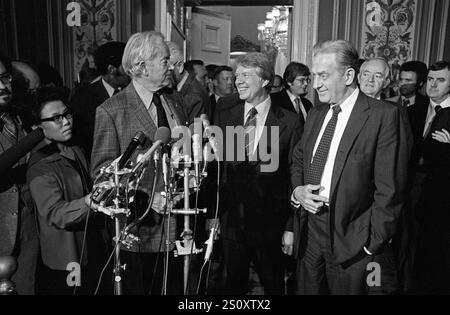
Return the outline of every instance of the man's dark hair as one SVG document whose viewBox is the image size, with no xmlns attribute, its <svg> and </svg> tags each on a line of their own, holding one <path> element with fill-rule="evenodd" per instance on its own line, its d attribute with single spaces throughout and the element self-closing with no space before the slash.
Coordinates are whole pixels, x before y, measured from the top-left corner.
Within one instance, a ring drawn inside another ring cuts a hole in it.
<svg viewBox="0 0 450 315">
<path fill-rule="evenodd" d="M 97 70 L 100 75 L 104 75 L 107 74 L 108 66 L 111 65 L 118 68 L 122 63 L 122 59 L 126 44 L 122 42 L 108 42 L 97 49 L 94 54 L 94 60 Z"/>
<path fill-rule="evenodd" d="M 292 83 L 298 75 L 299 76 L 304 76 L 308 77 L 311 74 L 309 68 L 305 65 L 301 63 L 297 62 L 291 62 L 287 66 L 283 75 L 283 79 L 286 89 L 290 89 L 288 83 Z"/>
<path fill-rule="evenodd" d="M 0 61 L 4 66 L 5 67 L 7 72 L 11 73 L 12 69 L 11 62 L 6 56 L 7 55 L 3 54 L 0 50 Z"/>
<path fill-rule="evenodd" d="M 206 66 L 205 67 L 208 73 L 208 77 L 211 79 L 214 79 L 214 75 L 215 71 L 219 66 L 215 64 L 210 64 Z"/>
<path fill-rule="evenodd" d="M 189 60 L 184 63 L 184 69 L 190 73 L 190 74 L 195 72 L 194 65 L 204 66 L 204 62 L 201 60 Z"/>
<path fill-rule="evenodd" d="M 426 81 L 427 71 L 428 73 L 426 64 L 420 61 L 410 61 L 402 64 L 400 70 L 400 74 L 402 71 L 407 72 L 415 72 L 417 76 L 417 82 L 418 86 L 422 86 L 425 81 Z"/>
<path fill-rule="evenodd" d="M 447 61 L 446 61 L 442 60 L 444 61 L 439 61 L 434 63 L 430 66 L 429 71 L 438 71 L 443 70 L 445 69 L 450 70 L 450 63 Z"/>
<path fill-rule="evenodd" d="M 67 101 L 69 96 L 70 90 L 64 87 L 46 86 L 47 87 L 40 88 L 38 92 L 36 97 L 36 101 L 33 106 L 32 110 L 32 114 L 35 121 L 37 123 L 40 121 L 41 117 L 40 115 L 43 108 L 48 102 L 57 101 L 62 101 L 67 107 Z"/>
<path fill-rule="evenodd" d="M 47 86 L 54 85 L 52 86 L 62 87 L 64 86 L 62 77 L 61 76 L 58 70 L 54 67 L 47 63 L 39 63 L 36 67 L 36 71 L 41 81 L 41 86 Z"/>
<path fill-rule="evenodd" d="M 220 65 L 222 66 L 218 66 L 215 70 L 213 74 L 212 80 L 213 79 L 217 79 L 217 78 L 220 74 L 220 73 L 224 71 L 233 72 L 233 69 L 231 67 L 224 65 Z"/>
</svg>

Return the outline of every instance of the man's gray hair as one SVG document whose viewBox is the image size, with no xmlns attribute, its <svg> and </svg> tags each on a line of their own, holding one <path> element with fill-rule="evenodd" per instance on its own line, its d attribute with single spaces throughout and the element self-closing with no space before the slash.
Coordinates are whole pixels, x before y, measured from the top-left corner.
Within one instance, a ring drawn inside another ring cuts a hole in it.
<svg viewBox="0 0 450 315">
<path fill-rule="evenodd" d="M 165 50 L 167 46 L 164 41 L 164 36 L 160 32 L 152 31 L 147 31 L 133 34 L 128 41 L 123 54 L 122 65 L 126 73 L 132 78 L 142 76 L 142 65 L 145 61 L 154 59 Z"/>
<path fill-rule="evenodd" d="M 351 68 L 358 72 L 359 66 L 359 57 L 358 52 L 350 42 L 345 40 L 332 40 L 328 41 L 320 42 L 314 46 L 313 51 L 313 57 L 319 54 L 335 54 L 338 65 L 342 68 Z"/>
<path fill-rule="evenodd" d="M 171 60 L 176 60 L 176 62 L 181 61 L 185 62 L 184 61 L 184 57 L 182 52 L 179 47 L 176 43 L 169 41 L 164 42 L 166 43 L 169 49 L 170 57 Z"/>
</svg>

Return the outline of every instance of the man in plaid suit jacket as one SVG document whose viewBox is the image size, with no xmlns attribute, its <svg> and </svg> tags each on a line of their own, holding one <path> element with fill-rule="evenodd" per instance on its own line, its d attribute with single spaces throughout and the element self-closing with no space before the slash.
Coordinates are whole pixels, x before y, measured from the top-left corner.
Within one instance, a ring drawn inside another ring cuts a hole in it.
<svg viewBox="0 0 450 315">
<path fill-rule="evenodd" d="M 175 92 L 160 92 L 164 87 L 168 85 L 170 72 L 169 59 L 169 51 L 162 34 L 155 32 L 136 33 L 130 38 L 125 49 L 123 59 L 123 68 L 132 79 L 132 83 L 120 93 L 107 100 L 97 109 L 91 162 L 92 166 L 92 174 L 95 178 L 102 167 L 108 165 L 115 159 L 123 154 L 131 140 L 138 131 L 144 132 L 148 139 L 153 140 L 157 127 L 165 125 L 171 128 L 180 125 L 184 125 L 186 120 L 181 109 L 180 96 Z M 124 293 L 129 294 L 146 294 L 151 291 L 150 284 L 157 281 L 152 281 L 153 271 L 158 252 L 165 250 L 166 224 L 162 213 L 163 209 L 163 203 L 159 192 L 164 190 L 161 175 L 156 185 L 156 193 L 151 212 L 141 224 L 135 234 L 141 239 L 140 243 L 134 243 L 130 249 L 125 248 L 121 253 L 122 261 L 127 264 L 127 269 L 124 274 Z M 154 174 L 154 165 L 152 161 L 146 170 L 140 183 L 136 199 L 138 209 L 145 210 L 148 204 L 152 189 Z M 150 140 L 145 145 L 134 153 L 130 159 L 135 161 L 138 154 L 142 154 L 150 148 Z M 170 241 L 175 239 L 175 221 L 172 216 L 170 224 Z M 159 95 L 166 119 L 161 116 L 161 109 L 157 109 L 157 91 Z M 160 287 L 153 286 L 154 293 L 160 292 Z M 156 271 L 156 277 L 161 277 L 163 271 Z M 172 269 L 171 275 L 176 275 L 176 270 Z M 168 281 L 175 284 L 179 280 Z M 162 261 L 157 265 L 162 268 Z"/>
</svg>

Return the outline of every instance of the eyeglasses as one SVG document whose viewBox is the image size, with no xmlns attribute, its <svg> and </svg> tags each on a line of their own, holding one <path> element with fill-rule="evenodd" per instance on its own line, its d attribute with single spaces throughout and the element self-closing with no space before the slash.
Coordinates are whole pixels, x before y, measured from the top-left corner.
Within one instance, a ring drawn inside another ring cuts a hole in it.
<svg viewBox="0 0 450 315">
<path fill-rule="evenodd" d="M 4 84 L 10 84 L 12 81 L 12 77 L 10 73 L 6 72 L 1 74 L 0 75 L 0 81 Z"/>
<path fill-rule="evenodd" d="M 311 79 L 309 78 L 299 78 L 301 79 L 296 79 L 296 81 L 298 81 L 301 85 L 302 83 L 302 85 L 306 83 L 306 84 L 310 84 L 311 83 Z"/>
<path fill-rule="evenodd" d="M 69 110 L 68 110 L 62 114 L 56 115 L 52 117 L 48 118 L 41 119 L 40 122 L 52 121 L 58 124 L 60 124 L 62 123 L 64 118 L 68 119 L 66 120 L 72 119 L 73 115 L 73 113 Z"/>
</svg>

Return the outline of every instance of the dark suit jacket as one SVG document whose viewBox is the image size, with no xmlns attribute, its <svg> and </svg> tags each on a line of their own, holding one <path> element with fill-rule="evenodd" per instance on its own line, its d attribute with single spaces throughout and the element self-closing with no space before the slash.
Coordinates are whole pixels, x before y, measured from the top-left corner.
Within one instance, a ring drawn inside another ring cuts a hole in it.
<svg viewBox="0 0 450 315">
<path fill-rule="evenodd" d="M 74 113 L 74 142 L 85 150 L 86 153 L 89 158 L 92 150 L 95 121 L 96 108 L 109 98 L 109 95 L 104 86 L 101 79 L 98 81 L 78 89 L 71 98 L 69 105 Z"/>
<path fill-rule="evenodd" d="M 423 135 L 425 127 L 426 118 L 428 110 L 429 104 L 429 98 L 418 94 L 416 96 L 416 103 L 413 105 L 407 108 L 408 115 L 410 122 L 413 135 L 414 143 L 411 159 L 411 166 L 413 173 L 418 165 L 420 159 L 423 154 L 423 142 L 424 140 Z"/>
<path fill-rule="evenodd" d="M 365 245 L 371 253 L 379 253 L 385 244 L 393 237 L 402 206 L 406 185 L 407 167 L 406 154 L 399 151 L 407 147 L 399 145 L 400 110 L 397 106 L 370 98 L 360 92 L 343 135 L 334 164 L 330 195 L 329 227 L 331 248 L 327 249 L 332 253 L 334 262 L 341 264 L 359 255 Z M 330 105 L 323 104 L 313 108 L 310 112 L 301 142 L 295 147 L 292 170 L 292 178 L 293 188 L 304 185 L 304 177 L 309 169 L 315 143 Z M 294 221 L 294 248 L 296 256 L 303 256 L 305 247 L 307 221 L 310 214 L 301 207 L 296 213 Z"/>
<path fill-rule="evenodd" d="M 180 91 L 180 93 L 183 99 L 184 105 L 183 109 L 185 117 L 187 117 L 187 124 L 190 125 L 193 123 L 195 118 L 199 118 L 201 114 L 205 113 L 209 110 L 210 106 L 210 99 L 207 92 L 203 86 L 197 81 L 194 74 L 190 74 Z"/>
<path fill-rule="evenodd" d="M 135 89 L 132 83 L 127 88 L 106 101 L 97 108 L 94 137 L 94 143 L 91 161 L 91 169 L 92 177 L 95 178 L 103 166 L 108 165 L 125 151 L 131 140 L 138 131 L 143 131 L 148 139 L 153 141 L 157 128 L 145 106 Z M 139 246 L 141 251 L 148 252 L 153 252 L 158 251 L 159 247 L 161 232 L 161 228 L 158 215 L 155 211 L 152 211 L 146 227 L 139 231 L 142 241 Z M 144 209 L 147 207 L 148 198 L 151 194 L 153 184 L 154 170 L 154 164 L 150 162 L 139 185 L 141 193 L 147 198 L 139 198 L 137 208 Z M 169 94 L 163 93 L 161 96 L 167 103 L 173 112 L 176 122 L 180 125 L 184 125 L 185 117 L 180 117 L 175 101 L 177 93 Z M 138 154 L 143 154 L 150 148 L 150 140 L 147 143 L 143 148 L 138 148 L 130 158 L 135 161 Z M 163 191 L 163 187 L 162 176 L 160 176 L 156 188 L 157 193 Z M 174 237 L 175 230 L 173 222 L 171 229 L 172 233 L 172 237 Z M 137 245 L 131 250 L 138 251 Z"/>
<path fill-rule="evenodd" d="M 272 101 L 277 103 L 275 104 L 279 106 L 295 113 L 296 113 L 295 109 L 291 100 L 286 90 L 282 90 L 282 91 L 276 93 L 272 93 L 271 96 Z M 307 99 L 301 96 L 301 100 L 304 106 L 307 113 L 309 112 L 309 111 L 313 106 L 311 102 Z"/>
<path fill-rule="evenodd" d="M 268 129 L 268 139 L 266 148 L 257 150 L 273 155 L 270 161 L 265 154 L 259 155 L 256 161 L 244 162 L 237 159 L 236 151 L 244 152 L 242 147 L 237 147 L 239 142 L 235 142 L 231 147 L 226 132 L 226 126 L 236 127 L 244 125 L 244 102 L 235 95 L 219 100 L 218 107 L 223 110 L 218 114 L 216 124 L 224 131 L 224 141 L 225 145 L 221 194 L 221 211 L 220 215 L 221 223 L 221 237 L 251 244 L 260 244 L 267 242 L 279 244 L 286 221 L 290 213 L 289 200 L 290 185 L 289 180 L 289 166 L 291 162 L 291 152 L 301 136 L 298 126 L 298 118 L 288 111 L 272 105 L 269 112 L 265 125 Z M 276 169 L 265 173 L 262 168 L 275 161 L 278 156 L 279 165 Z M 271 127 L 279 127 L 279 137 L 271 131 Z M 226 157 L 233 150 L 233 158 Z M 272 133 L 274 138 L 273 142 L 270 141 Z M 258 148 L 262 145 L 261 139 Z"/>
</svg>

